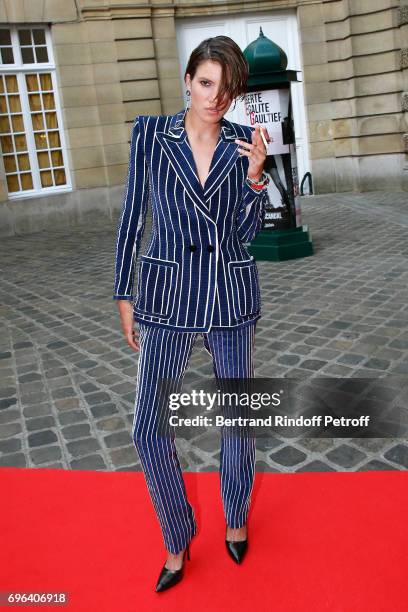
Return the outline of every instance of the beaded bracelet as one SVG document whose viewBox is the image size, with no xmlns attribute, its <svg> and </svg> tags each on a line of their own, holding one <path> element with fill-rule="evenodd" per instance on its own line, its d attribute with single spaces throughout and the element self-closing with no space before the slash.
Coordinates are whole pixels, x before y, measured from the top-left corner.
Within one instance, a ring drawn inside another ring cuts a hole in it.
<svg viewBox="0 0 408 612">
<path fill-rule="evenodd" d="M 263 172 L 262 177 L 260 181 L 255 181 L 249 177 L 247 175 L 247 180 L 252 188 L 259 191 L 266 189 L 270 181 L 269 177 Z"/>
</svg>

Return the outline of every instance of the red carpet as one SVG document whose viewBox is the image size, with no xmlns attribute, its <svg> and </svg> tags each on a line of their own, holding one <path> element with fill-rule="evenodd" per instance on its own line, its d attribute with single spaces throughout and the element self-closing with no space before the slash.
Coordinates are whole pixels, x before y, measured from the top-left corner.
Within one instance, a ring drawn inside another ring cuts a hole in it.
<svg viewBox="0 0 408 612">
<path fill-rule="evenodd" d="M 1 508 L 0 590 L 67 592 L 70 598 L 68 606 L 51 608 L 85 612 L 216 611 L 249 610 L 283 612 L 406 612 L 408 608 L 408 472 L 397 472 L 257 474 L 249 520 L 249 550 L 242 566 L 237 566 L 227 555 L 224 542 L 224 525 L 217 473 L 185 473 L 186 486 L 198 520 L 199 531 L 191 546 L 191 560 L 187 561 L 184 580 L 171 590 L 158 594 L 153 590 L 165 557 L 161 534 L 142 474 L 130 472 L 104 472 L 0 468 Z M 19 606 L 24 611 L 35 607 Z"/>
</svg>

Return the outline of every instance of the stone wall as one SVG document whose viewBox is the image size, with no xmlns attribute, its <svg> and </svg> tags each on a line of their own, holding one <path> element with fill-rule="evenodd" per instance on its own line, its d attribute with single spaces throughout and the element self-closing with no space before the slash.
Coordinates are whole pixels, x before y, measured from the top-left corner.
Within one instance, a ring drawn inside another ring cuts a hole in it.
<svg viewBox="0 0 408 612">
<path fill-rule="evenodd" d="M 404 25 L 401 18 L 405 11 L 392 0 L 324 0 L 318 4 L 299 7 L 299 19 L 302 44 L 310 149 L 315 187 L 317 192 L 407 189 L 407 157 L 404 151 L 404 133 L 406 125 L 402 109 L 403 71 L 405 52 L 402 47 Z"/>
</svg>

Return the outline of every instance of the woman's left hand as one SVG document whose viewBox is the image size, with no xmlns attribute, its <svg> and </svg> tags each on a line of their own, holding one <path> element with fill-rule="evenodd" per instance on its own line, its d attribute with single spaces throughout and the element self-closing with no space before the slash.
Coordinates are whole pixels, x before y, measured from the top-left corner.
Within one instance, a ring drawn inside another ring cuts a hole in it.
<svg viewBox="0 0 408 612">
<path fill-rule="evenodd" d="M 239 144 L 238 152 L 242 155 L 246 155 L 249 159 L 248 174 L 247 172 L 248 178 L 258 182 L 261 177 L 267 153 L 260 131 L 262 129 L 266 140 L 268 143 L 273 141 L 265 128 L 261 128 L 257 123 L 253 132 L 252 133 L 252 144 L 235 138 L 235 143 Z"/>
</svg>

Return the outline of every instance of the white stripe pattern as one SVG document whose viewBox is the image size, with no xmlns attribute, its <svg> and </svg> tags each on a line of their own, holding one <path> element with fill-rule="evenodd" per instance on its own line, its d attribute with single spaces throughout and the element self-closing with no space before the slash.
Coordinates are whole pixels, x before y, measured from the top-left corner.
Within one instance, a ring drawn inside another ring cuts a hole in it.
<svg viewBox="0 0 408 612">
<path fill-rule="evenodd" d="M 257 191 L 247 182 L 248 157 L 238 155 L 235 137 L 251 142 L 252 128 L 230 122 L 223 118 L 219 137 L 204 188 L 198 177 L 193 155 L 184 126 L 185 111 L 168 116 L 139 116 L 135 119 L 132 132 L 127 185 L 117 232 L 114 292 L 113 298 L 132 300 L 135 320 L 171 330 L 190 332 L 207 332 L 211 329 L 230 329 L 248 325 L 260 317 L 261 303 L 256 262 L 244 245 L 254 238 L 261 228 L 268 196 L 265 191 Z M 149 201 L 152 213 L 152 231 L 146 252 L 142 254 L 136 293 L 134 289 L 135 265 L 144 231 Z M 240 266 L 241 274 L 237 279 L 236 266 Z"/>
<path fill-rule="evenodd" d="M 197 526 L 194 511 L 188 500 L 176 448 L 174 427 L 168 426 L 166 430 L 160 429 L 160 417 L 163 413 L 159 406 L 159 381 L 167 378 L 176 380 L 181 385 L 193 347 L 199 332 L 185 333 L 140 323 L 140 349 L 135 406 L 132 435 L 134 444 L 140 458 L 150 496 L 161 527 L 165 548 L 174 554 L 180 552 L 197 532 Z M 228 428 L 221 428 L 220 480 L 222 500 L 226 521 L 231 528 L 238 528 L 246 523 L 254 481 L 255 467 L 255 437 L 242 427 L 239 436 L 229 435 Z M 250 325 L 228 330 L 212 330 L 208 333 L 203 333 L 204 344 L 213 360 L 214 373 L 217 378 L 254 378 L 253 354 L 256 320 Z M 222 410 L 228 416 L 228 407 Z"/>
</svg>

